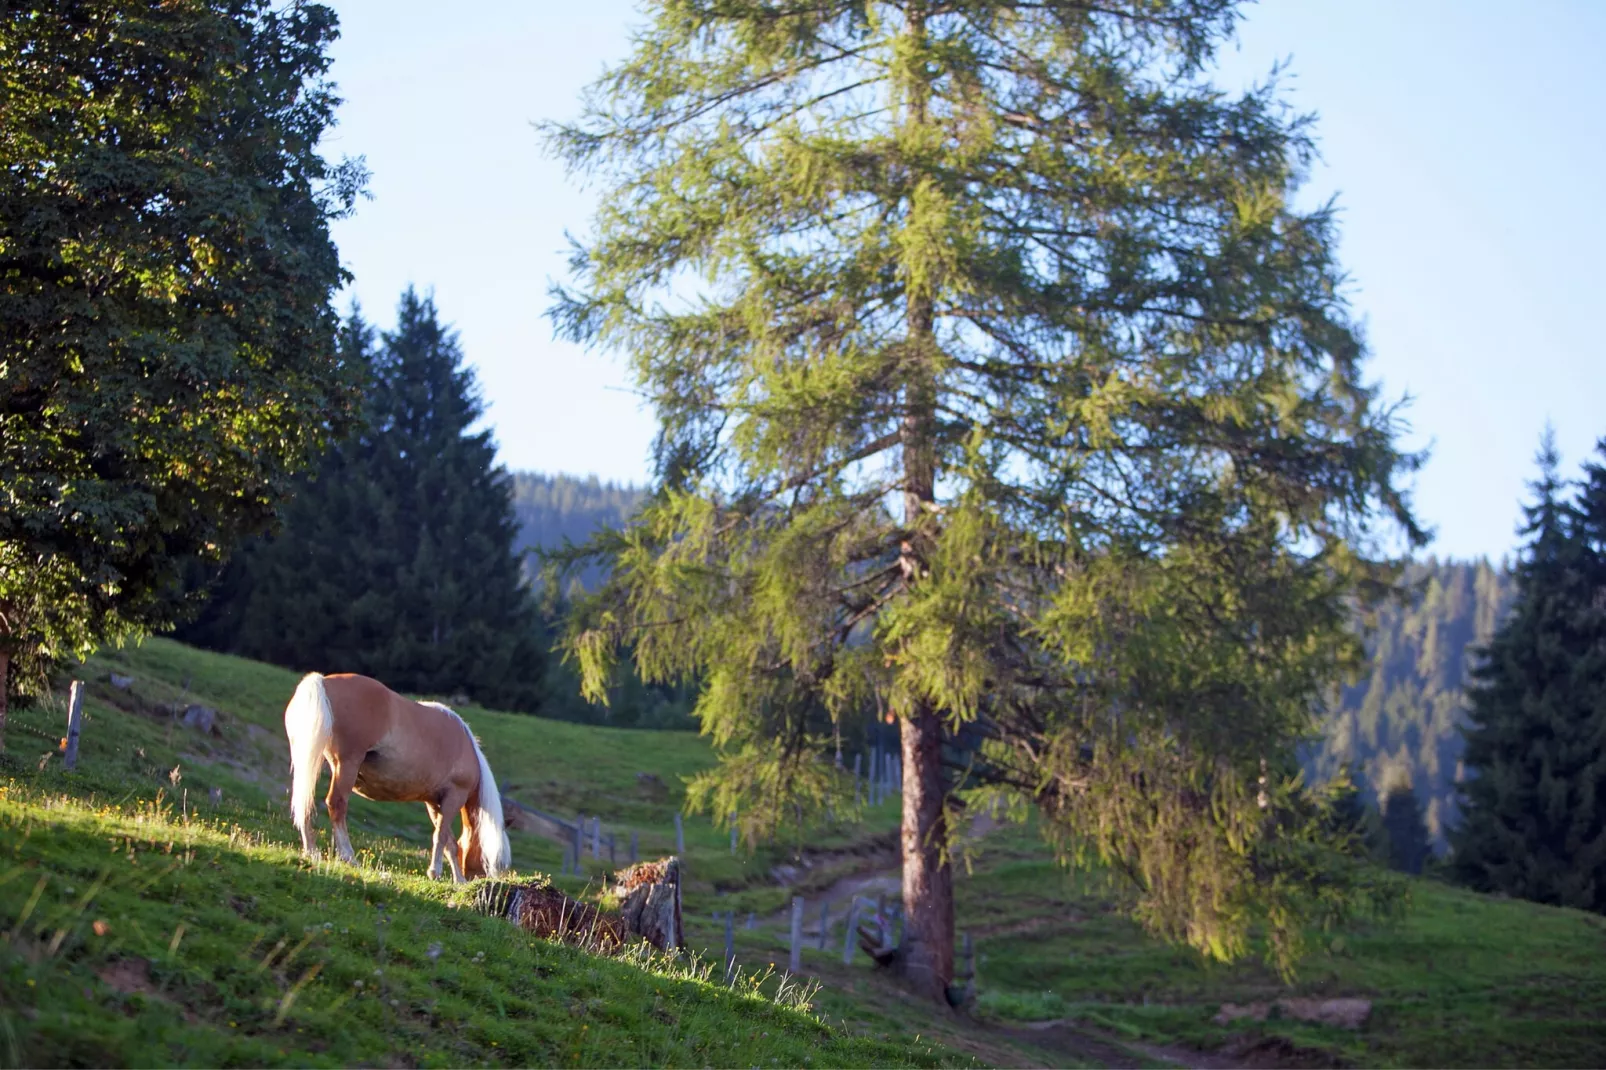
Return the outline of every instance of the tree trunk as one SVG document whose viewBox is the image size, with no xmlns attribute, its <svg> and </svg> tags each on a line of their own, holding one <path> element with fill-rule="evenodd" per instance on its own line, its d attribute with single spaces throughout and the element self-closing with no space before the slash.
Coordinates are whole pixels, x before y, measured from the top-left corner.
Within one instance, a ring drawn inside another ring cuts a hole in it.
<svg viewBox="0 0 1606 1070">
<path fill-rule="evenodd" d="M 900 718 L 904 773 L 902 827 L 903 899 L 906 916 L 901 970 L 922 994 L 944 1005 L 954 972 L 954 932 L 952 870 L 947 862 L 946 785 L 941 759 L 944 725 L 940 713 L 923 702 Z M 937 530 L 935 486 L 937 476 L 936 417 L 938 394 L 935 326 L 934 279 L 914 278 L 908 287 L 905 353 L 904 411 L 901 432 L 904 473 L 904 526 L 907 533 L 900 548 L 900 565 L 906 585 L 912 589 L 923 583 Z M 920 75 L 907 82 L 905 125 L 918 128 L 928 122 L 929 87 Z M 912 51 L 919 54 L 926 46 L 924 6 L 916 3 L 907 12 Z"/>
<path fill-rule="evenodd" d="M 902 824 L 903 896 L 906 918 L 902 971 L 921 993 L 943 1004 L 954 973 L 954 933 L 952 871 L 947 861 L 946 784 L 941 758 L 945 724 L 939 713 L 923 702 L 900 719 L 904 775 Z M 933 306 L 929 296 L 915 295 L 909 301 L 909 366 L 902 434 L 905 489 L 905 527 L 908 533 L 901 547 L 900 562 L 906 584 L 913 588 L 923 582 L 937 521 L 930 506 L 935 502 L 936 458 L 935 429 L 936 383 L 934 372 Z"/>
<path fill-rule="evenodd" d="M 945 784 L 941 762 L 942 718 L 927 707 L 901 720 L 902 751 L 905 767 L 902 826 L 903 900 L 906 913 L 902 966 L 905 976 L 924 994 L 936 1001 L 945 1003 L 954 968 L 953 872 L 946 858 Z"/>
</svg>

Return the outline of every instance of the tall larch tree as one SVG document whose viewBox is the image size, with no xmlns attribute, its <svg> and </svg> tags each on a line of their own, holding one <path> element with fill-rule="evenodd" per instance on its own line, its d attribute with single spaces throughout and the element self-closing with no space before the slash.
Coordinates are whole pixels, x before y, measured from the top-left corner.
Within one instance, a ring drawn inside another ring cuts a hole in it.
<svg viewBox="0 0 1606 1070">
<path fill-rule="evenodd" d="M 352 425 L 356 393 L 333 345 L 337 322 L 330 298 L 344 280 L 328 224 L 350 208 L 365 179 L 360 162 L 331 166 L 317 150 L 339 103 L 326 76 L 338 23 L 329 7 L 258 0 L 76 0 L 61 3 L 0 5 L 0 746 L 8 696 L 39 689 L 51 664 L 106 642 L 164 627 L 181 614 L 179 575 L 199 561 L 218 561 L 241 540 L 270 525 L 296 474 Z"/>
<path fill-rule="evenodd" d="M 1516 569 L 1517 597 L 1513 612 L 1488 645 L 1484 662 L 1474 671 L 1464 757 L 1467 774 L 1461 785 L 1463 822 L 1451 835 L 1453 872 L 1472 888 L 1606 913 L 1606 553 L 1606 475 L 1599 464 L 1585 466 L 1585 482 L 1575 501 L 1568 501 L 1552 436 L 1548 431 L 1540 452 L 1534 504 L 1525 508 L 1527 544 Z"/>
<path fill-rule="evenodd" d="M 657 494 L 627 531 L 594 547 L 613 562 L 612 582 L 575 613 L 571 642 L 597 695 L 621 649 L 647 678 L 700 677 L 699 717 L 723 761 L 692 785 L 691 800 L 759 837 L 794 815 L 847 808 L 828 756 L 839 720 L 866 707 L 895 713 L 902 741 L 905 972 L 917 988 L 941 1000 L 953 975 L 952 847 L 965 801 L 1000 795 L 1017 815 L 1034 805 L 1067 858 L 1095 854 L 1132 879 L 1137 915 L 1155 930 L 1223 958 L 1242 954 L 1253 919 L 1270 918 L 1280 959 L 1297 949 L 1294 879 L 1272 880 L 1301 811 L 1281 775 L 1288 741 L 1309 730 L 1313 694 L 1355 654 L 1343 613 L 1383 527 L 1420 536 L 1396 484 L 1413 460 L 1397 452 L 1394 416 L 1362 378 L 1364 347 L 1344 301 L 1331 210 L 1297 211 L 1290 201 L 1312 155 L 1307 121 L 1287 114 L 1272 84 L 1232 97 L 1209 85 L 1206 67 L 1233 30 L 1236 5 L 1225 0 L 1113 0 L 1109 3 L 904 0 L 666 0 L 653 4 L 630 57 L 591 88 L 579 120 L 549 128 L 550 145 L 601 193 L 593 229 L 576 241 L 573 282 L 555 292 L 554 321 L 565 335 L 625 354 L 658 417 Z"/>
</svg>

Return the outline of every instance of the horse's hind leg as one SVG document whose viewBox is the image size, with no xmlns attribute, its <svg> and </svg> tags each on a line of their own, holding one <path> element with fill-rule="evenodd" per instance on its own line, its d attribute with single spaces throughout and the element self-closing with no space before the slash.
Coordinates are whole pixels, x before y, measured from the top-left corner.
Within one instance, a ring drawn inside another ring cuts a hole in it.
<svg viewBox="0 0 1606 1070">
<path fill-rule="evenodd" d="M 357 858 L 347 830 L 348 801 L 355 784 L 360 762 L 343 763 L 337 760 L 332 763 L 333 774 L 326 804 L 333 828 L 336 851 L 343 861 L 354 864 Z"/>
<path fill-rule="evenodd" d="M 454 883 L 467 883 L 457 841 L 453 836 L 451 827 L 454 816 L 462 810 L 467 800 L 467 792 L 450 787 L 438 804 L 431 804 L 431 815 L 436 824 L 431 872 L 432 877 L 437 871 L 440 857 L 444 854 L 451 868 Z"/>
<path fill-rule="evenodd" d="M 433 829 L 432 846 L 432 852 L 427 874 L 430 879 L 439 878 L 444 851 L 442 833 L 442 826 L 445 819 L 440 807 L 434 803 L 426 801 L 425 805 L 431 820 Z M 448 839 L 450 835 L 448 827 L 447 834 Z"/>
</svg>

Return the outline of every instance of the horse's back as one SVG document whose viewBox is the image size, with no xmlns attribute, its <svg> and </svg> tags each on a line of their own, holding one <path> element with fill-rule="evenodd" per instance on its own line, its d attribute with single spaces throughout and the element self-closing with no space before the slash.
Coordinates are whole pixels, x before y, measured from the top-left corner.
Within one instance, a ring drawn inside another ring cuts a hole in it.
<svg viewBox="0 0 1606 1070">
<path fill-rule="evenodd" d="M 472 744 L 459 720 L 439 710 L 399 695 L 377 680 L 354 673 L 325 676 L 325 686 L 335 713 L 335 743 L 343 754 L 362 755 L 363 767 L 358 780 L 358 793 L 371 798 L 432 798 L 439 784 L 471 774 L 470 784 L 477 781 L 477 759 L 472 758 Z"/>
</svg>

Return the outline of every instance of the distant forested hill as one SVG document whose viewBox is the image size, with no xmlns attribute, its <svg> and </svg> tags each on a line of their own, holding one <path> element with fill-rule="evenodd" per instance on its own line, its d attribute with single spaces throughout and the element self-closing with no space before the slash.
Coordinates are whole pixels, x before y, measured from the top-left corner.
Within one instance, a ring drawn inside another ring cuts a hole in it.
<svg viewBox="0 0 1606 1070">
<path fill-rule="evenodd" d="M 515 544 L 521 549 L 549 549 L 561 546 L 566 539 L 578 545 L 600 528 L 619 528 L 628 520 L 647 491 L 629 484 L 604 483 L 596 478 L 526 472 L 512 472 L 513 505 L 520 530 Z M 610 690 L 610 705 L 605 707 L 588 703 L 579 696 L 579 681 L 573 666 L 554 654 L 545 683 L 546 693 L 540 710 L 544 716 L 583 723 L 603 723 L 627 727 L 691 729 L 698 727 L 690 712 L 696 698 L 696 688 L 685 684 L 644 684 L 627 664 L 621 667 Z M 560 618 L 546 620 L 546 642 L 555 647 L 562 629 Z M 603 577 L 601 568 L 591 567 L 574 577 L 590 588 Z M 533 574 L 540 562 L 526 559 L 527 574 Z"/>
<path fill-rule="evenodd" d="M 1403 580 L 1412 595 L 1380 608 L 1376 630 L 1368 637 L 1369 675 L 1343 690 L 1325 720 L 1326 738 L 1308 765 L 1319 778 L 1332 774 L 1346 760 L 1362 776 L 1374 803 L 1398 777 L 1408 778 L 1422 805 L 1431 839 L 1442 850 L 1445 830 L 1455 822 L 1454 783 L 1459 775 L 1462 741 L 1458 729 L 1464 718 L 1463 688 L 1475 659 L 1474 649 L 1488 640 L 1510 605 L 1516 589 L 1509 569 L 1487 563 L 1430 560 L 1409 567 Z"/>
<path fill-rule="evenodd" d="M 517 545 L 520 549 L 548 549 L 561 546 L 566 538 L 576 543 L 582 542 L 600 527 L 619 527 L 627 520 L 645 493 L 644 489 L 632 485 L 600 482 L 595 476 L 583 477 L 515 471 L 512 475 L 514 508 L 519 526 Z M 596 578 L 593 570 L 580 578 L 587 584 Z"/>
</svg>

